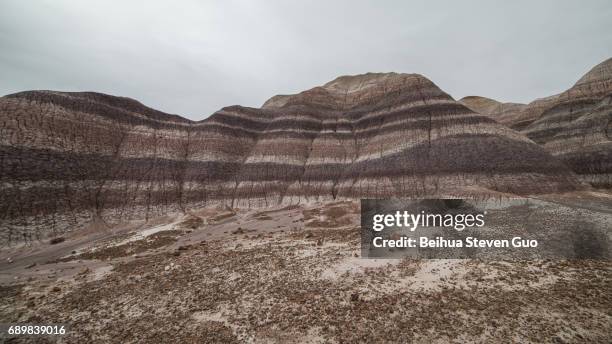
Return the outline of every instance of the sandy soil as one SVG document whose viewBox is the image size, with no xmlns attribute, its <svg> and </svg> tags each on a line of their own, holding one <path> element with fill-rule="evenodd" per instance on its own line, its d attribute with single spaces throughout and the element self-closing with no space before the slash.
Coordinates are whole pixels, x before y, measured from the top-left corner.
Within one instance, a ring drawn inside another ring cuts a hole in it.
<svg viewBox="0 0 612 344">
<path fill-rule="evenodd" d="M 65 337 L 7 339 L 12 342 L 226 343 L 234 342 L 323 343 L 384 342 L 445 343 L 449 342 L 592 343 L 610 343 L 612 336 L 612 261 L 559 261 L 487 262 L 472 260 L 418 260 L 360 259 L 359 205 L 350 201 L 271 209 L 266 211 L 212 208 L 158 220 L 155 224 L 130 225 L 86 236 L 74 236 L 57 245 L 42 244 L 5 249 L 0 253 L 0 323 L 68 323 L 71 329 Z"/>
</svg>

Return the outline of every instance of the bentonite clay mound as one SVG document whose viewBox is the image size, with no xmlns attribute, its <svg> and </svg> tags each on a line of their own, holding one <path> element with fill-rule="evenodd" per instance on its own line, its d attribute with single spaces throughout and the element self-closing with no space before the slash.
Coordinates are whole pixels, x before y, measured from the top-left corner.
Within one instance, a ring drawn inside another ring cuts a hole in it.
<svg viewBox="0 0 612 344">
<path fill-rule="evenodd" d="M 489 98 L 477 96 L 466 96 L 459 101 L 469 108 L 479 113 L 489 115 L 497 121 L 518 131 L 516 120 L 516 116 L 522 113 L 527 106 L 526 104 L 514 103 L 503 103 Z"/>
<path fill-rule="evenodd" d="M 475 111 L 491 116 L 499 122 L 519 131 L 559 158 L 578 175 L 580 179 L 598 188 L 612 189 L 612 58 L 597 65 L 576 82 L 574 86 L 560 94 L 536 100 L 529 104 L 501 103 L 491 99 L 480 97 L 465 97 L 460 101 Z"/>
<path fill-rule="evenodd" d="M 540 194 L 575 190 L 582 187 L 568 168 L 526 137 L 455 101 L 422 75 L 387 73 L 341 77 L 325 85 L 295 95 L 274 97 L 260 109 L 235 106 L 224 108 L 203 121 L 196 122 L 150 109 L 134 100 L 93 93 L 72 93 L 45 91 L 24 92 L 0 98 L 0 149 L 2 153 L 0 216 L 4 242 L 35 238 L 50 232 L 61 231 L 95 221 L 106 225 L 135 218 L 146 219 L 163 214 L 201 207 L 207 204 L 224 203 L 233 207 L 261 207 L 321 200 L 364 198 L 489 195 L 494 194 Z"/>
</svg>

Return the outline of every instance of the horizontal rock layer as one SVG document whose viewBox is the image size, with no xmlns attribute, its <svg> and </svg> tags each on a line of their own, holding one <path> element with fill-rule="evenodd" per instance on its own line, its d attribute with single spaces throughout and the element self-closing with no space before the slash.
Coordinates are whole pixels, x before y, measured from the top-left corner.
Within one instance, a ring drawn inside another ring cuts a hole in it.
<svg viewBox="0 0 612 344">
<path fill-rule="evenodd" d="M 598 188 L 612 188 L 612 59 L 608 59 L 595 67 L 576 82 L 574 86 L 561 94 L 536 100 L 528 105 L 508 103 L 501 103 L 484 97 L 466 97 L 460 101 L 477 112 L 489 115 L 501 123 L 521 132 L 559 158 L 585 181 Z"/>
<path fill-rule="evenodd" d="M 494 118 L 495 120 L 516 130 L 520 130 L 521 122 L 517 117 L 524 112 L 528 105 L 517 103 L 502 103 L 489 98 L 477 96 L 469 96 L 461 99 L 460 102 L 477 113 L 486 114 Z"/>
<path fill-rule="evenodd" d="M 0 98 L 0 153 L 1 161 L 0 223 L 4 242 L 43 236 L 50 232 L 76 228 L 93 221 L 112 223 L 137 218 L 142 219 L 217 203 L 238 207 L 257 207 L 342 198 L 368 198 L 488 195 L 496 193 L 525 194 L 558 192 L 582 188 L 575 176 L 559 161 L 524 136 L 460 104 L 421 75 L 389 73 L 339 78 L 325 85 L 295 95 L 275 97 L 259 109 L 236 106 L 224 108 L 203 121 L 196 122 L 150 109 L 133 100 L 93 93 L 67 93 L 47 91 L 24 92 Z"/>
</svg>

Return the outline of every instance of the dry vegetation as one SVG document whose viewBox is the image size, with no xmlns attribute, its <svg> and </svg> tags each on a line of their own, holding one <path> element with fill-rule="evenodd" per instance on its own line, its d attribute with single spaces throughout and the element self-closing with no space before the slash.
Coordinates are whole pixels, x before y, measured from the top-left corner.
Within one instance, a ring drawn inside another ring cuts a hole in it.
<svg viewBox="0 0 612 344">
<path fill-rule="evenodd" d="M 454 342 L 608 343 L 612 332 L 612 267 L 608 261 L 572 261 L 484 262 L 472 260 L 367 260 L 356 257 L 359 251 L 358 206 L 354 203 L 340 203 L 322 207 L 293 208 L 264 213 L 237 211 L 231 221 L 216 225 L 199 225 L 191 232 L 168 230 L 131 243 L 81 254 L 78 259 L 107 259 L 113 271 L 100 277 L 94 269 L 66 278 L 55 275 L 19 278 L 1 285 L 0 322 L 65 322 L 71 325 L 67 342 L 112 342 L 120 338 L 123 343 L 144 343 L 321 342 L 353 343 L 390 342 L 440 343 Z M 280 228 L 269 230 L 258 226 L 271 222 L 261 217 L 272 217 L 275 224 L 284 223 Z M 308 226 L 324 215 L 329 226 Z M 129 247 L 143 253 L 136 258 L 126 255 Z M 174 226 L 190 227 L 193 217 Z M 22 338 L 14 342 L 41 342 L 45 340 Z M 72 261 L 50 264 L 58 270 Z M 179 254 L 173 255 L 176 245 L 182 247 Z"/>
</svg>

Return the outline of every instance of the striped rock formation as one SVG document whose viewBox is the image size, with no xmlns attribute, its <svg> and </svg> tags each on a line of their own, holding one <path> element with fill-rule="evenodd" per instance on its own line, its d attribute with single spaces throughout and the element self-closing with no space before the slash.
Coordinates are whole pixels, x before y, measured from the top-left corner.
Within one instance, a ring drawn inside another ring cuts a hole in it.
<svg viewBox="0 0 612 344">
<path fill-rule="evenodd" d="M 477 112 L 489 115 L 506 125 L 521 132 L 559 158 L 577 174 L 580 179 L 598 188 L 612 188 L 612 58 L 597 65 L 586 74 L 571 88 L 560 94 L 536 100 L 525 106 L 508 105 L 491 100 L 487 102 L 480 97 L 467 97 L 461 100 L 466 105 Z M 509 110 L 505 114 L 499 109 L 503 107 Z"/>
<path fill-rule="evenodd" d="M 421 75 L 388 73 L 341 77 L 325 85 L 295 95 L 274 97 L 260 109 L 235 106 L 224 108 L 203 121 L 196 122 L 150 109 L 133 100 L 94 93 L 68 93 L 45 91 L 24 92 L 0 98 L 1 161 L 0 224 L 4 242 L 45 236 L 49 232 L 78 228 L 93 221 L 109 224 L 131 219 L 142 219 L 217 203 L 238 207 L 257 207 L 344 198 L 362 198 L 489 195 L 494 193 L 527 194 L 558 192 L 582 188 L 575 176 L 559 161 L 524 136 L 458 103 Z"/>
<path fill-rule="evenodd" d="M 485 114 L 490 116 L 500 123 L 510 127 L 516 130 L 520 130 L 521 122 L 518 118 L 523 112 L 528 105 L 517 103 L 502 103 L 490 98 L 475 96 L 469 96 L 461 99 L 458 101 L 460 102 L 472 110 L 478 113 Z"/>
</svg>

